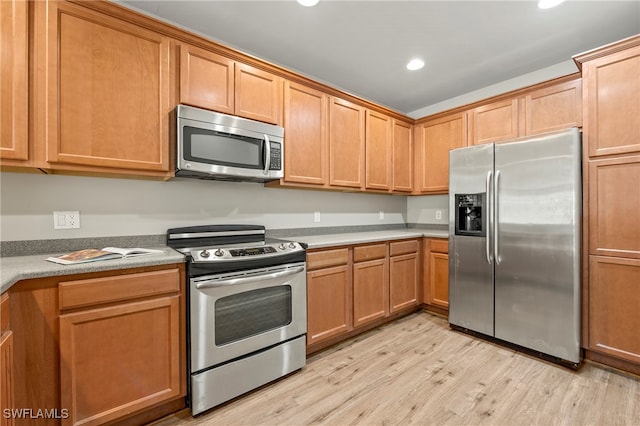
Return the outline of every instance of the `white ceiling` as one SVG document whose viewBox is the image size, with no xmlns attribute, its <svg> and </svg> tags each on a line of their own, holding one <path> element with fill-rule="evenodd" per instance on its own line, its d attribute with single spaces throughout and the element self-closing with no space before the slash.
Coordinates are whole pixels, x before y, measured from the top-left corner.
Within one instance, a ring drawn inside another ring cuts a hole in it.
<svg viewBox="0 0 640 426">
<path fill-rule="evenodd" d="M 570 0 L 553 9 L 539 10 L 536 1 L 371 1 L 321 0 L 317 6 L 309 8 L 298 5 L 294 0 L 267 1 L 218 1 L 120 0 L 118 2 L 198 33 L 223 44 L 329 84 L 352 94 L 407 114 L 427 106 L 566 61 L 576 54 L 640 33 L 640 1 L 596 1 Z M 422 57 L 427 64 L 422 70 L 410 72 L 404 67 L 411 57 Z"/>
</svg>

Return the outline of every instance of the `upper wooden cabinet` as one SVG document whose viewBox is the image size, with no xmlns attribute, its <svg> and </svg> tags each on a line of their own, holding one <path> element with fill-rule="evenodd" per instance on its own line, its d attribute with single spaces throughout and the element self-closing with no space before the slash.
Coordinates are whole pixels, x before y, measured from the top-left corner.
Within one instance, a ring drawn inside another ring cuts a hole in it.
<svg viewBox="0 0 640 426">
<path fill-rule="evenodd" d="M 229 114 L 235 114 L 235 104 L 234 61 L 228 58 L 194 46 L 183 44 L 180 47 L 180 94 L 179 99 L 180 103 L 218 111 Z"/>
<path fill-rule="evenodd" d="M 240 63 L 219 54 L 190 45 L 182 44 L 180 48 L 180 103 L 188 104 L 194 106 L 275 124 L 282 124 L 282 88 L 283 80 L 279 77 L 246 64 Z"/>
<path fill-rule="evenodd" d="M 340 98 L 331 97 L 330 101 L 329 148 L 329 184 L 336 187 L 363 188 L 365 160 L 365 108 Z"/>
<path fill-rule="evenodd" d="M 469 112 L 469 145 L 475 145 L 505 141 L 516 138 L 519 134 L 518 127 L 518 98 L 498 101 L 475 108 Z"/>
<path fill-rule="evenodd" d="M 2 40 L 2 52 L 0 59 L 0 159 L 7 160 L 25 161 L 29 159 L 28 136 L 28 18 L 28 4 L 26 0 L 9 0 L 0 2 L 0 40 Z M 2 164 L 12 164 L 3 161 Z"/>
<path fill-rule="evenodd" d="M 411 192 L 413 189 L 413 172 L 414 154 L 412 132 L 412 125 L 395 119 L 393 121 L 392 175 L 392 190 L 395 192 Z"/>
<path fill-rule="evenodd" d="M 45 168 L 144 175 L 170 176 L 169 116 L 173 106 L 171 95 L 170 38 L 130 23 L 76 4 L 52 1 L 48 2 L 34 2 L 35 19 L 36 125 L 36 142 L 46 147 Z"/>
<path fill-rule="evenodd" d="M 463 113 L 441 116 L 415 125 L 416 157 L 416 169 L 417 190 L 421 193 L 448 193 L 449 150 L 466 146 L 467 137 L 467 116 Z"/>
<path fill-rule="evenodd" d="M 392 159 L 392 139 L 393 123 L 391 117 L 367 109 L 365 123 L 366 123 L 365 144 L 365 187 L 369 189 L 388 190 L 390 187 Z"/>
<path fill-rule="evenodd" d="M 640 35 L 598 50 L 573 58 L 582 65 L 585 116 L 584 135 L 590 157 L 636 152 L 640 152 Z"/>
<path fill-rule="evenodd" d="M 526 94 L 521 100 L 520 117 L 521 117 L 520 136 L 527 136 L 569 128 L 582 126 L 582 82 L 579 77 L 573 80 L 534 90 Z"/>
<path fill-rule="evenodd" d="M 284 183 L 296 183 L 323 186 L 328 183 L 328 112 L 329 96 L 317 90 L 295 83 L 286 81 L 284 87 L 284 121 L 285 135 L 284 158 Z"/>
</svg>

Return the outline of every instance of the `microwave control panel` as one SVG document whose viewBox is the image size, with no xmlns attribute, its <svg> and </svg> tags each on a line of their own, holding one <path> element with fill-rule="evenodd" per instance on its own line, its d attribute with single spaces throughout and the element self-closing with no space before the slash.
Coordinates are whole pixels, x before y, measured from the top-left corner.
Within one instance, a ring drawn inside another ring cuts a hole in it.
<svg viewBox="0 0 640 426">
<path fill-rule="evenodd" d="M 270 142 L 270 156 L 271 160 L 269 170 L 281 170 L 282 166 L 281 161 L 282 161 L 281 150 L 281 144 L 276 142 Z"/>
</svg>

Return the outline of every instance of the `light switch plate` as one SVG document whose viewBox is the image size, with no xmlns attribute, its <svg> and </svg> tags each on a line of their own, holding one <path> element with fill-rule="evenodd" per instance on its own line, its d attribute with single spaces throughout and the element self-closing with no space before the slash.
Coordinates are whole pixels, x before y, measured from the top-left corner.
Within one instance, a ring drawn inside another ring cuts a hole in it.
<svg viewBox="0 0 640 426">
<path fill-rule="evenodd" d="M 314 222 L 318 223 L 319 222 L 321 221 L 320 214 L 320 212 L 314 212 Z"/>
<path fill-rule="evenodd" d="M 80 229 L 80 211 L 54 211 L 53 213 L 54 229 Z"/>
</svg>

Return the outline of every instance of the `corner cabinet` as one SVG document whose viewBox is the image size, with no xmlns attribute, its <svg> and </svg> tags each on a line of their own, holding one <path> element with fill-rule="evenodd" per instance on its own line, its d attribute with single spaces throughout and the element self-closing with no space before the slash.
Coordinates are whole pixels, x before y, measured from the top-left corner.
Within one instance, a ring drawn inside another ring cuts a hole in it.
<svg viewBox="0 0 640 426">
<path fill-rule="evenodd" d="M 186 324 L 184 294 L 185 271 L 183 263 L 104 272 L 27 280 L 16 283 L 9 291 L 12 303 L 11 320 L 14 336 L 15 403 L 17 407 L 35 407 L 58 408 L 58 419 L 52 424 L 72 425 L 98 425 L 108 423 L 142 424 L 176 411 L 185 406 L 186 384 Z"/>
<path fill-rule="evenodd" d="M 637 185 L 640 180 L 640 36 L 635 36 L 574 57 L 583 72 L 583 106 L 585 113 L 583 140 L 586 169 L 583 174 L 583 184 L 585 195 L 583 211 L 587 214 L 584 235 L 584 259 L 583 310 L 584 329 L 582 338 L 587 358 L 640 375 L 640 340 L 637 335 L 640 324 L 640 192 Z"/>
<path fill-rule="evenodd" d="M 171 94 L 171 38 L 92 9 L 89 2 L 87 6 L 59 1 L 34 2 L 35 37 L 34 41 L 35 99 L 35 143 L 45 147 L 44 169 L 165 177 L 170 177 L 169 117 L 173 106 Z"/>
<path fill-rule="evenodd" d="M 423 292 L 424 296 L 423 301 L 427 306 L 427 310 L 446 315 L 449 307 L 449 268 L 448 245 L 448 240 L 444 239 L 424 239 L 424 264 L 425 270 L 423 278 Z"/>
<path fill-rule="evenodd" d="M 0 159 L 3 165 L 20 165 L 30 160 L 28 140 L 28 86 L 28 11 L 29 3 L 25 0 L 8 0 L 0 2 L 0 38 L 2 42 L 2 54 L 0 58 L 0 92 L 2 96 L 2 106 L 0 110 Z"/>
</svg>

